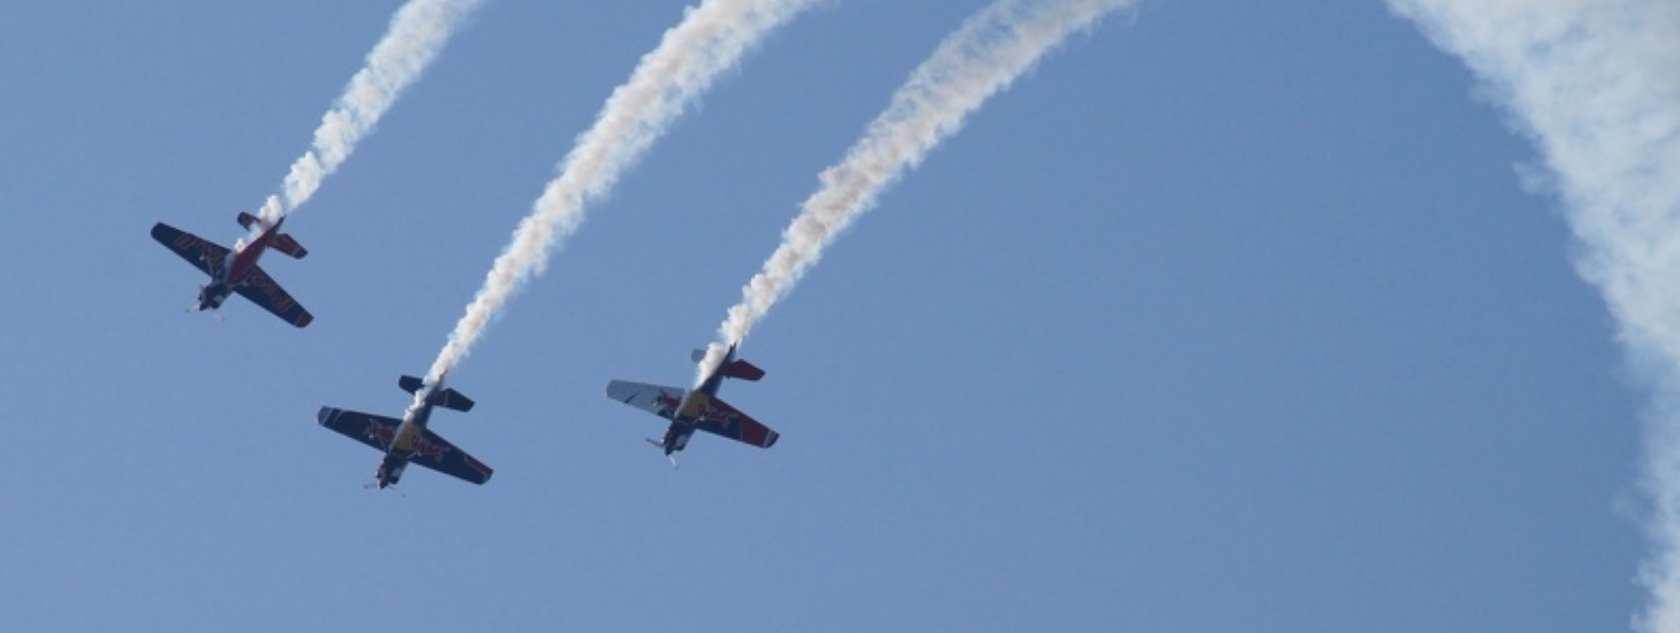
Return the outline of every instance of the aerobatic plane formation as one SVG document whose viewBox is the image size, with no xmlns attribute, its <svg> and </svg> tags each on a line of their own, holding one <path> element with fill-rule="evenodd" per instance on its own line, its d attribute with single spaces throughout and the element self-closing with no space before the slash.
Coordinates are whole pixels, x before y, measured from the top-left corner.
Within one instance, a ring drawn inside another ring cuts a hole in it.
<svg viewBox="0 0 1680 633">
<path fill-rule="evenodd" d="M 784 240 L 744 289 L 743 302 L 728 310 L 729 319 L 719 327 L 731 344 L 723 361 L 689 389 L 617 380 L 608 382 L 605 395 L 668 421 L 663 438 L 648 440 L 673 463 L 699 430 L 765 449 L 776 445 L 780 434 L 717 397 L 724 379 L 759 381 L 765 372 L 735 355 L 741 338 L 820 256 L 825 247 L 888 187 L 961 127 L 962 120 L 1070 35 L 1086 29 L 1105 14 L 1129 4 L 1120 0 L 1053 4 L 1044 10 L 1016 11 L 1015 2 L 997 0 L 943 40 L 931 56 L 919 65 L 841 162 L 822 172 L 823 187 L 810 198 L 836 204 L 805 205 L 783 235 Z M 395 485 L 410 462 L 478 484 L 488 481 L 491 469 L 426 428 L 436 407 L 466 412 L 474 402 L 443 385 L 443 375 L 461 359 L 514 293 L 542 269 L 552 247 L 582 223 L 587 200 L 607 195 L 624 171 L 637 162 L 683 110 L 760 39 L 806 8 L 809 2 L 736 3 L 707 1 L 690 8 L 614 91 L 520 224 L 433 365 L 436 378 L 403 377 L 398 384 L 416 398 L 400 419 L 324 406 L 318 413 L 318 423 L 379 450 L 384 455 L 374 478 L 379 489 Z M 268 249 L 301 259 L 308 252 L 281 228 L 286 210 L 306 202 L 430 61 L 474 2 L 435 12 L 410 1 L 392 20 L 391 29 L 323 118 L 312 148 L 297 159 L 285 179 L 285 200 L 271 194 L 260 216 L 238 213 L 238 221 L 252 236 L 229 249 L 160 222 L 151 229 L 152 237 L 210 278 L 199 290 L 195 311 L 217 310 L 235 292 L 298 329 L 308 326 L 315 318 L 257 264 Z M 951 95 L 934 103 L 922 97 L 928 94 Z"/>
<path fill-rule="evenodd" d="M 398 387 L 417 398 L 419 404 L 398 418 L 323 405 L 317 413 L 317 423 L 383 453 L 371 485 L 381 489 L 397 484 L 410 462 L 475 484 L 486 484 L 494 470 L 427 428 L 433 411 L 439 407 L 465 413 L 476 403 L 453 388 L 445 388 L 443 376 L 431 385 L 421 378 L 405 375 L 398 380 Z M 230 249 L 161 222 L 154 224 L 150 234 L 158 242 L 211 278 L 200 289 L 194 311 L 218 310 L 230 294 L 236 293 L 295 327 L 304 328 L 315 318 L 257 264 L 266 250 L 275 250 L 300 260 L 309 252 L 290 235 L 280 231 L 284 218 L 270 223 L 243 211 L 236 218 L 243 228 L 257 231 L 255 238 Z M 606 392 L 610 398 L 643 409 L 670 422 L 662 439 L 647 438 L 675 465 L 675 453 L 684 450 L 697 430 L 767 449 L 776 443 L 780 435 L 716 396 L 724 378 L 757 382 L 766 372 L 737 356 L 733 345 L 722 363 L 693 390 L 617 380 L 609 381 Z M 692 361 L 701 361 L 705 350 L 693 350 Z"/>
</svg>

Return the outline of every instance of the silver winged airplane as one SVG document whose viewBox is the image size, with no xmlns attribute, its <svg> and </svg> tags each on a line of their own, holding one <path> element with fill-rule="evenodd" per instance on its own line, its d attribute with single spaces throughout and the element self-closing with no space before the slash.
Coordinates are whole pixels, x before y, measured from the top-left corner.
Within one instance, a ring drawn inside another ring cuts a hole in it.
<svg viewBox="0 0 1680 633">
<path fill-rule="evenodd" d="M 766 374 L 763 370 L 744 360 L 735 359 L 736 347 L 732 345 L 724 361 L 694 390 L 617 380 L 609 381 L 605 394 L 610 398 L 647 411 L 670 422 L 662 440 L 648 438 L 647 442 L 661 449 L 675 466 L 674 453 L 684 450 L 694 432 L 700 430 L 762 448 L 772 447 L 780 437 L 778 433 L 753 419 L 717 397 L 717 392 L 724 378 L 757 381 Z M 691 359 L 698 363 L 704 355 L 704 350 L 694 350 Z"/>
</svg>

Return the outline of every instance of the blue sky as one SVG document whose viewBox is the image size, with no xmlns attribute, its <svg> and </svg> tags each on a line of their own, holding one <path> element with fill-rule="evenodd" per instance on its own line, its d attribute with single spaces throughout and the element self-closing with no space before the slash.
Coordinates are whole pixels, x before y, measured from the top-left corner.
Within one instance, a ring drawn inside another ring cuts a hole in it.
<svg viewBox="0 0 1680 633">
<path fill-rule="evenodd" d="M 1624 627 L 1638 604 L 1637 391 L 1629 384 L 1602 301 L 1570 270 L 1571 237 L 1554 201 L 1524 191 L 1515 169 L 1534 152 L 1479 95 L 1465 69 L 1377 3 L 1147 3 L 1071 43 L 987 106 L 853 229 L 747 342 L 743 355 L 770 372 L 762 383 L 727 385 L 722 396 L 784 434 L 769 452 L 698 437 L 675 471 L 641 442 L 660 422 L 602 397 L 611 377 L 681 385 L 692 377 L 687 350 L 704 342 L 817 181 L 916 64 L 980 2 L 835 1 L 779 31 L 678 124 L 509 310 L 451 381 L 480 404 L 471 414 L 439 413 L 432 428 L 498 469 L 484 488 L 411 469 L 397 494 L 365 491 L 378 455 L 314 425 L 320 404 L 395 413 L 406 403 L 395 376 L 423 371 L 517 221 L 608 93 L 678 17 L 683 3 L 488 3 L 334 179 L 286 225 L 312 255 L 264 263 L 318 318 L 300 332 L 235 299 L 222 321 L 183 313 L 202 279 L 145 235 L 158 219 L 228 244 L 241 234 L 232 217 L 270 193 L 397 4 L 43 3 L 0 12 L 0 217 L 11 298 L 0 318 L 0 388 L 10 459 L 0 460 L 0 607 L 19 630 L 294 630 L 300 628 L 708 630 L 1599 630 Z"/>
</svg>

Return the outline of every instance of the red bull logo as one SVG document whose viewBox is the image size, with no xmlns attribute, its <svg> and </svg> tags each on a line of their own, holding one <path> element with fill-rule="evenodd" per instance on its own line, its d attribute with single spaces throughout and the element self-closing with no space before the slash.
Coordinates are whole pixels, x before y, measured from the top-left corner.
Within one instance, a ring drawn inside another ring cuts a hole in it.
<svg viewBox="0 0 1680 633">
<path fill-rule="evenodd" d="M 715 401 L 707 401 L 703 406 L 700 417 L 709 420 L 714 421 L 724 428 L 728 428 L 734 424 L 738 419 L 738 415 L 733 409 L 724 407 L 717 405 Z"/>
<path fill-rule="evenodd" d="M 432 442 L 423 437 L 417 439 L 413 446 L 413 456 L 423 456 L 436 458 L 440 458 L 449 452 L 449 446 L 441 443 Z"/>
<path fill-rule="evenodd" d="M 375 440 L 382 446 L 389 447 L 394 440 L 396 432 L 395 428 L 386 426 L 381 424 L 369 424 L 364 431 L 364 436 L 371 440 Z"/>
</svg>

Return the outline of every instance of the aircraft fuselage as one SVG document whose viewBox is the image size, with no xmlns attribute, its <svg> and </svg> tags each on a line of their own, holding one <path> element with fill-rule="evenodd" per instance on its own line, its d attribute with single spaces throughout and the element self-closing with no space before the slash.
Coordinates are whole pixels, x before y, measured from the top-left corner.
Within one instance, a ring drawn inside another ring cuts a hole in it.
<svg viewBox="0 0 1680 633">
<path fill-rule="evenodd" d="M 722 367 L 732 361 L 736 355 L 733 345 L 724 359 L 697 388 L 686 391 L 673 408 L 671 415 L 672 422 L 659 445 L 668 457 L 674 453 L 683 450 L 696 429 L 694 424 L 712 408 L 711 400 L 715 397 L 722 383 L 723 378 Z"/>
<path fill-rule="evenodd" d="M 411 415 L 405 415 L 389 444 L 389 448 L 376 473 L 376 480 L 380 488 L 397 483 L 410 457 L 416 453 L 428 449 L 422 436 L 435 405 L 423 402 Z M 432 387 L 432 389 L 441 389 L 441 383 Z"/>
<path fill-rule="evenodd" d="M 421 405 L 411 416 L 406 416 L 397 431 L 392 444 L 392 452 L 407 452 L 412 451 L 417 440 L 429 422 L 429 418 L 434 407 L 430 403 Z"/>
<path fill-rule="evenodd" d="M 734 360 L 735 350 L 732 346 L 723 361 L 715 368 L 699 386 L 686 392 L 673 412 L 673 422 L 691 423 L 701 417 L 704 412 L 710 408 L 710 400 L 716 396 L 724 378 L 722 368 Z"/>
<path fill-rule="evenodd" d="M 213 276 L 211 283 L 202 287 L 199 294 L 198 310 L 211 310 L 218 309 L 232 292 L 244 284 L 284 221 L 283 218 L 272 226 L 262 232 L 256 240 L 235 252 L 221 262 L 216 262 L 213 267 L 217 274 Z"/>
</svg>

